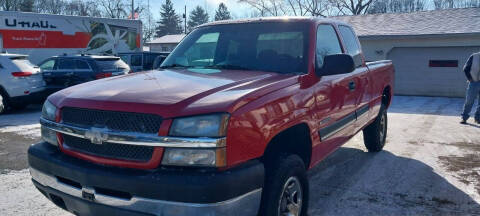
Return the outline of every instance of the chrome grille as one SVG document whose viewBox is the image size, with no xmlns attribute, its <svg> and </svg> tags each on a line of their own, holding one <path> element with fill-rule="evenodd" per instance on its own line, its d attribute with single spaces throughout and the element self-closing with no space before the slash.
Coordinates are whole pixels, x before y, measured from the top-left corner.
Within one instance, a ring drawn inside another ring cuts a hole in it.
<svg viewBox="0 0 480 216">
<path fill-rule="evenodd" d="M 69 107 L 65 107 L 61 109 L 62 124 L 69 125 L 87 129 L 96 128 L 108 129 L 109 131 L 126 132 L 157 135 L 163 119 L 159 115 L 129 112 L 109 111 Z M 146 146 L 130 145 L 104 142 L 100 144 L 94 144 L 91 140 L 63 134 L 63 146 L 74 151 L 96 156 L 115 159 L 143 162 L 147 162 L 151 159 L 154 149 L 152 146 Z"/>
<path fill-rule="evenodd" d="M 143 133 L 158 133 L 162 120 L 160 116 L 152 114 L 148 114 L 127 112 L 109 111 L 78 108 L 66 107 L 61 109 L 61 114 L 63 123 L 86 128 L 96 127 L 99 128 L 107 128 L 114 131 L 134 132 Z"/>
<path fill-rule="evenodd" d="M 89 140 L 72 136 L 67 135 L 63 135 L 64 146 L 74 151 L 84 153 L 91 155 L 115 159 L 120 159 L 132 161 L 146 162 L 150 160 L 154 151 L 154 147 L 148 146 L 144 146 L 128 145 L 108 143 L 96 144 L 91 143 Z"/>
</svg>

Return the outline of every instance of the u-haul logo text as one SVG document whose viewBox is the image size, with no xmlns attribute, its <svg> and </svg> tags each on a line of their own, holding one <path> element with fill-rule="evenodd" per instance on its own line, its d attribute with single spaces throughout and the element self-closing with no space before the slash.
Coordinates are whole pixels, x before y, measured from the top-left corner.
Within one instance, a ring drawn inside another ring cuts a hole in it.
<svg viewBox="0 0 480 216">
<path fill-rule="evenodd" d="M 49 22 L 45 20 L 37 21 L 30 21 L 18 20 L 15 18 L 12 19 L 6 18 L 4 20 L 6 26 L 11 27 L 31 28 L 46 29 L 56 29 L 57 27 L 51 24 L 49 24 Z"/>
</svg>

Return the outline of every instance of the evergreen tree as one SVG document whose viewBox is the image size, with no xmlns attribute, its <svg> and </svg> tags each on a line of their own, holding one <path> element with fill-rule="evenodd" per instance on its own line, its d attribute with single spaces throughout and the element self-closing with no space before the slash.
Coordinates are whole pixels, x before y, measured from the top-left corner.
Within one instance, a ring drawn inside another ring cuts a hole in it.
<svg viewBox="0 0 480 216">
<path fill-rule="evenodd" d="M 196 7 L 196 8 L 191 11 L 189 16 L 188 27 L 189 31 L 193 30 L 193 28 L 197 26 L 208 22 L 209 20 L 209 16 L 203 8 L 199 6 Z"/>
<path fill-rule="evenodd" d="M 217 10 L 216 9 L 215 17 L 215 21 L 223 20 L 227 20 L 231 19 L 231 16 L 229 11 L 228 10 L 228 9 L 224 3 L 220 3 Z"/>
<path fill-rule="evenodd" d="M 34 6 L 34 0 L 21 0 L 19 6 L 19 10 L 25 12 L 33 12 Z"/>
<path fill-rule="evenodd" d="M 156 32 L 156 37 L 160 37 L 169 34 L 179 34 L 183 32 L 181 24 L 182 24 L 182 22 L 180 16 L 176 14 L 175 10 L 173 8 L 173 4 L 170 0 L 166 0 L 165 4 L 162 4 L 160 13 L 161 17 L 155 32 Z"/>
</svg>

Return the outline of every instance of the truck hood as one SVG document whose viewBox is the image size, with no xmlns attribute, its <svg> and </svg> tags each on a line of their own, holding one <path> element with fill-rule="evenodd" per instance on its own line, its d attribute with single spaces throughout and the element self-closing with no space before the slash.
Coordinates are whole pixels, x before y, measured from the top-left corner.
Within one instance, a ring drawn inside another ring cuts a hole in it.
<svg viewBox="0 0 480 216">
<path fill-rule="evenodd" d="M 232 112 L 250 101 L 270 92 L 298 82 L 298 75 L 285 75 L 255 71 L 218 70 L 206 69 L 187 69 L 173 70 L 157 70 L 104 79 L 86 83 L 71 87 L 54 94 L 50 99 L 55 104 L 60 107 L 71 106 L 96 109 L 156 113 L 166 117 L 170 116 L 187 115 L 209 112 Z"/>
</svg>

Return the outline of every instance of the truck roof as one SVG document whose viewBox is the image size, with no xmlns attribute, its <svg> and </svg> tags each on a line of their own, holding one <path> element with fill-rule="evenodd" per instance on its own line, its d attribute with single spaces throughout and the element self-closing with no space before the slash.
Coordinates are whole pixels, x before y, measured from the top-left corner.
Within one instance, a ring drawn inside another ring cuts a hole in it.
<svg viewBox="0 0 480 216">
<path fill-rule="evenodd" d="M 213 25 L 232 24 L 256 23 L 277 22 L 302 22 L 319 23 L 317 22 L 334 23 L 347 25 L 349 25 L 344 22 L 337 20 L 333 19 L 325 18 L 298 16 L 285 16 L 281 17 L 270 17 L 250 18 L 234 20 L 229 20 L 217 21 L 208 23 L 198 26 L 199 27 L 209 26 Z"/>
</svg>

